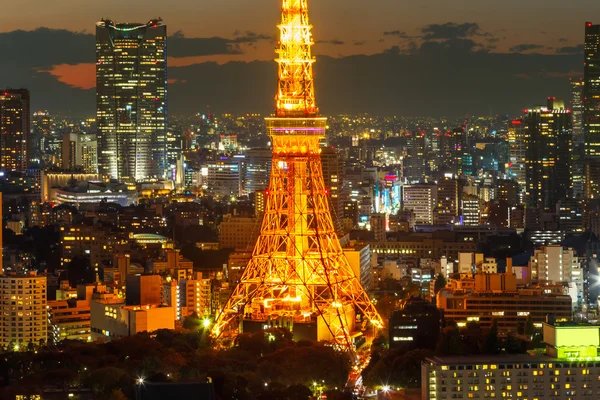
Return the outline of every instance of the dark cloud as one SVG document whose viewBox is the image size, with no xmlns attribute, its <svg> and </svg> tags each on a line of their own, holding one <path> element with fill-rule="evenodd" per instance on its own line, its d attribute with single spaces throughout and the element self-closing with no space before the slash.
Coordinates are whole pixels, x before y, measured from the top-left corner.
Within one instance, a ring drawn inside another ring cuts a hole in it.
<svg viewBox="0 0 600 400">
<path fill-rule="evenodd" d="M 2 77 L 2 68 L 6 68 L 9 64 L 18 65 L 20 69 L 43 68 L 58 64 L 74 64 L 88 62 L 95 62 L 95 36 L 88 33 L 81 33 L 60 29 L 38 28 L 31 31 L 20 30 L 0 33 L 0 54 L 10 55 L 10 59 L 4 57 L 0 58 L 0 77 Z"/>
<path fill-rule="evenodd" d="M 366 41 L 354 41 L 351 43 L 355 46 L 362 46 L 366 44 Z"/>
<path fill-rule="evenodd" d="M 394 30 L 392 31 L 387 31 L 383 32 L 383 36 L 395 36 L 399 37 L 404 38 L 408 37 L 407 33 L 403 31 L 398 30 Z"/>
<path fill-rule="evenodd" d="M 580 69 L 581 59 L 570 54 L 494 53 L 476 40 L 487 43 L 477 29 L 470 28 L 443 38 L 439 32 L 434 35 L 439 38 L 426 41 L 416 40 L 378 54 L 334 58 L 324 56 L 318 57 L 315 69 L 317 99 L 323 114 L 368 112 L 379 115 L 436 115 L 455 116 L 467 114 L 511 113 L 541 102 L 550 94 L 567 98 L 569 88 L 564 79 Z M 94 115 L 94 90 L 76 89 L 58 81 L 55 76 L 36 70 L 66 63 L 94 63 L 94 35 L 49 30 L 52 38 L 29 36 L 24 39 L 13 32 L 0 35 L 0 54 L 12 54 L 0 59 L 0 87 L 26 87 L 31 89 L 33 108 L 78 115 Z M 169 79 L 176 83 L 169 86 L 169 107 L 172 114 L 192 114 L 209 103 L 216 113 L 272 112 L 277 82 L 277 65 L 272 61 L 218 63 L 209 62 L 179 67 L 169 67 Z M 179 39 L 183 48 L 178 54 L 194 55 L 220 51 L 226 52 L 237 51 L 244 43 L 235 43 L 233 39 L 218 38 L 221 47 L 205 47 L 209 43 L 186 38 L 179 32 L 169 41 L 169 54 L 173 55 L 172 42 Z M 19 39 L 15 44 L 5 38 Z"/>
<path fill-rule="evenodd" d="M 232 39 L 227 39 L 218 37 L 206 38 L 187 38 L 181 31 L 177 31 L 168 38 L 168 55 L 172 57 L 184 57 L 203 56 L 225 54 L 240 54 L 242 51 L 239 46 L 240 43 L 246 43 Z"/>
<path fill-rule="evenodd" d="M 556 52 L 560 54 L 583 54 L 584 52 L 584 46 L 585 45 L 581 44 L 580 45 L 563 47 L 556 49 Z"/>
<path fill-rule="evenodd" d="M 320 56 L 315 64 L 316 92 L 319 105 L 324 115 L 367 112 L 378 115 L 458 115 L 484 113 L 517 113 L 524 108 L 544 101 L 549 93 L 567 98 L 569 88 L 564 78 L 580 68 L 580 60 L 570 55 L 559 55 L 493 53 L 482 50 L 471 42 L 451 42 L 422 45 L 413 44 L 412 51 L 407 46 L 395 46 L 380 54 L 370 55 L 358 55 L 337 58 Z M 170 69 L 169 77 L 181 80 L 187 80 L 187 84 L 170 87 L 170 110 L 174 113 L 192 114 L 197 104 L 210 104 L 214 112 L 255 112 L 268 113 L 273 111 L 273 95 L 276 89 L 276 63 L 269 61 L 262 62 L 217 64 L 209 63 Z M 210 76 L 209 82 L 199 77 Z M 519 73 L 529 79 L 518 78 Z"/>
<path fill-rule="evenodd" d="M 255 32 L 249 31 L 242 33 L 238 31 L 234 31 L 234 39 L 231 40 L 232 43 L 246 44 L 250 45 L 254 45 L 260 41 L 274 41 L 275 39 L 273 36 L 264 34 L 259 34 Z"/>
<path fill-rule="evenodd" d="M 569 40 L 566 38 L 562 37 L 558 39 L 558 42 L 566 42 Z"/>
<path fill-rule="evenodd" d="M 443 24 L 433 24 L 427 25 L 421 29 L 422 35 L 423 33 L 422 39 L 427 40 L 448 40 L 469 38 L 475 36 L 491 36 L 491 33 L 483 32 L 478 23 L 463 23 L 461 24 L 453 22 L 448 22 Z"/>
<path fill-rule="evenodd" d="M 334 40 L 319 40 L 315 42 L 318 44 L 326 44 L 337 45 L 341 45 L 345 44 L 345 42 L 337 39 L 332 39 Z"/>
<path fill-rule="evenodd" d="M 81 89 L 59 81 L 59 77 L 52 71 L 54 66 L 63 65 L 77 66 L 81 64 L 89 66 L 95 62 L 95 34 L 42 27 L 29 31 L 20 30 L 8 32 L 0 32 L 0 53 L 11 57 L 0 57 L 0 87 L 23 87 L 31 89 L 33 108 L 43 108 L 60 107 L 61 112 L 93 114 L 94 106 L 94 89 Z M 254 44 L 261 40 L 273 40 L 269 36 L 248 32 L 240 33 L 232 38 L 186 38 L 182 32 L 175 32 L 168 40 L 168 55 L 172 57 L 188 57 L 243 53 L 241 46 L 248 44 Z M 73 70 L 80 70 L 84 68 L 73 68 Z"/>
<path fill-rule="evenodd" d="M 520 44 L 509 48 L 509 52 L 520 53 L 529 52 L 531 51 L 543 49 L 544 47 L 543 45 L 535 44 Z"/>
</svg>

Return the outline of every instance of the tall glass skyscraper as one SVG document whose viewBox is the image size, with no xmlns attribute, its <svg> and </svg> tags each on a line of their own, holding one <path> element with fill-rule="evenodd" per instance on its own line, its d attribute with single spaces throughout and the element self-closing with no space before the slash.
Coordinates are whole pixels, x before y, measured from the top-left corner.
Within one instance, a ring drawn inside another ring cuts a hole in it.
<svg viewBox="0 0 600 400">
<path fill-rule="evenodd" d="M 110 20 L 102 20 L 96 24 L 96 94 L 98 137 L 98 161 L 99 173 L 106 179 L 115 179 L 126 182 L 131 182 L 164 177 L 166 170 L 167 100 L 167 34 L 166 27 L 161 20 L 152 20 L 145 24 L 131 23 L 118 24 Z"/>
<path fill-rule="evenodd" d="M 527 207 L 542 210 L 553 210 L 558 202 L 572 197 L 571 157 L 572 153 L 572 126 L 571 111 L 564 108 L 564 102 L 555 98 L 548 98 L 548 107 L 538 107 L 527 111 L 526 122 L 528 129 L 525 139 L 526 151 L 526 182 L 527 186 L 526 201 Z"/>
<path fill-rule="evenodd" d="M 5 90 L 0 90 L 0 171 L 5 172 L 21 172 L 26 170 L 29 164 L 28 151 L 30 128 L 30 95 L 28 89 L 7 89 Z"/>
<path fill-rule="evenodd" d="M 585 192 L 587 198 L 598 198 L 600 195 L 600 25 L 595 25 L 590 22 L 586 22 L 585 29 L 585 36 L 583 94 L 583 127 L 585 139 L 586 173 L 586 183 Z"/>
</svg>

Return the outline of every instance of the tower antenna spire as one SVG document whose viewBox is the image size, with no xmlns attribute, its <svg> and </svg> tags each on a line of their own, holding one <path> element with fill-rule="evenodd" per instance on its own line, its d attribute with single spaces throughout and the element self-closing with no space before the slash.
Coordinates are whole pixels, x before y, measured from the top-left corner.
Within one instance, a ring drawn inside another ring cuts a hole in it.
<svg viewBox="0 0 600 400">
<path fill-rule="evenodd" d="M 312 27 L 309 23 L 308 10 L 308 0 L 282 0 L 282 9 L 281 22 L 278 26 L 280 33 L 276 61 L 278 65 L 278 91 L 276 97 L 276 116 L 281 117 L 312 117 L 318 115 L 318 110 L 315 99 L 313 79 L 313 70 L 312 66 L 315 60 L 311 53 L 311 48 L 314 43 L 312 39 Z"/>
</svg>

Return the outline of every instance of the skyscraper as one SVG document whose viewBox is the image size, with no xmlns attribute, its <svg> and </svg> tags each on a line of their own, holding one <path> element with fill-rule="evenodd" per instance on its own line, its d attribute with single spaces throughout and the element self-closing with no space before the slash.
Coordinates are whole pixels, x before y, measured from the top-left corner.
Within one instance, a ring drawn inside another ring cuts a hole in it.
<svg viewBox="0 0 600 400">
<path fill-rule="evenodd" d="M 572 167 L 573 189 L 573 198 L 580 198 L 584 195 L 585 181 L 585 140 L 583 126 L 583 93 L 584 83 L 583 78 L 571 79 L 571 103 L 572 117 L 573 139 Z"/>
<path fill-rule="evenodd" d="M 585 140 L 586 174 L 586 179 L 585 196 L 591 198 L 597 198 L 600 193 L 600 25 L 595 25 L 587 21 L 585 27 L 584 58 L 583 101 L 583 128 Z"/>
<path fill-rule="evenodd" d="M 246 160 L 245 158 L 244 189 L 245 193 L 250 194 L 259 191 L 263 191 L 268 188 L 272 154 L 270 149 L 255 148 L 257 149 L 250 149 L 245 152 Z"/>
<path fill-rule="evenodd" d="M 522 119 L 517 119 L 510 122 L 508 129 L 509 155 L 509 175 L 516 180 L 519 186 L 519 197 L 520 203 L 523 203 L 525 191 L 526 191 L 526 150 L 525 139 L 527 130 L 527 126 Z"/>
<path fill-rule="evenodd" d="M 323 147 L 321 150 L 321 159 L 323 175 L 326 188 L 329 192 L 329 206 L 337 233 L 342 231 L 343 208 L 344 192 L 343 194 L 344 168 L 344 161 L 340 152 L 331 147 Z"/>
<path fill-rule="evenodd" d="M 453 225 L 457 222 L 458 218 L 457 217 L 461 197 L 459 189 L 459 184 L 458 180 L 452 177 L 444 177 L 438 181 L 437 186 L 438 190 L 437 197 L 437 205 L 434 211 L 434 223 L 442 225 L 448 224 Z"/>
<path fill-rule="evenodd" d="M 528 110 L 526 121 L 528 129 L 526 137 L 526 163 L 527 167 L 526 176 L 527 187 L 526 200 L 527 206 L 536 209 L 550 210 L 555 208 L 558 201 L 571 197 L 572 191 L 571 166 L 572 140 L 571 111 L 564 108 L 564 102 L 553 98 L 548 98 L 548 107 L 539 107 Z"/>
<path fill-rule="evenodd" d="M 0 332 L 0 346 L 9 347 L 15 351 L 26 349 L 30 341 L 35 345 L 43 345 L 47 339 L 47 325 L 48 317 L 46 303 L 46 276 L 37 276 L 34 271 L 26 275 L 0 275 L 0 298 L 4 299 L 0 307 L 0 324 L 3 328 Z"/>
<path fill-rule="evenodd" d="M 30 95 L 28 89 L 8 89 L 4 90 L 0 90 L 0 171 L 4 171 L 8 172 L 15 171 L 21 172 L 27 169 L 29 163 L 28 156 L 28 151 L 30 128 Z"/>
<path fill-rule="evenodd" d="M 414 133 L 406 133 L 406 156 L 404 160 L 404 175 L 408 180 L 410 182 L 418 182 L 422 180 L 425 175 L 425 149 L 426 143 L 425 138 L 425 134 L 420 132 Z"/>
<path fill-rule="evenodd" d="M 577 79 L 571 79 L 570 83 L 571 85 L 571 105 L 572 115 L 573 137 L 573 141 L 574 149 L 581 145 L 583 145 L 585 141 L 583 133 L 583 117 L 584 105 L 583 101 L 584 97 L 583 93 L 584 87 L 584 82 L 582 77 Z"/>
<path fill-rule="evenodd" d="M 166 44 L 167 40 L 166 26 L 158 19 L 144 24 L 130 23 L 118 24 L 110 20 L 102 20 L 96 24 L 96 92 L 98 139 L 98 160 L 99 172 L 103 177 L 128 182 L 143 180 L 155 177 L 164 177 L 166 168 L 167 78 Z"/>
</svg>

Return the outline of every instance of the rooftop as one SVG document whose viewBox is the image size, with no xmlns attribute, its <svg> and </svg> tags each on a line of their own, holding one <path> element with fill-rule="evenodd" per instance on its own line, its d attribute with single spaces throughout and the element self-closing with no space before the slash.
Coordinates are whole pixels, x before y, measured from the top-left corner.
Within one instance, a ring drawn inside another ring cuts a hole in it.
<svg viewBox="0 0 600 400">
<path fill-rule="evenodd" d="M 456 365 L 473 364 L 497 364 L 520 363 L 533 363 L 566 361 L 542 355 L 517 354 L 511 355 L 480 355 L 458 356 L 439 356 L 425 359 L 430 363 L 447 365 L 452 364 Z"/>
</svg>

